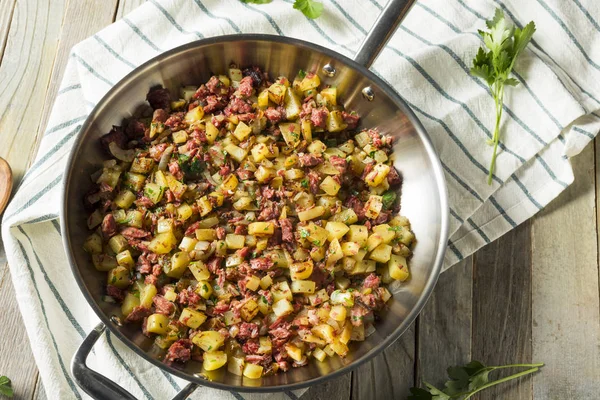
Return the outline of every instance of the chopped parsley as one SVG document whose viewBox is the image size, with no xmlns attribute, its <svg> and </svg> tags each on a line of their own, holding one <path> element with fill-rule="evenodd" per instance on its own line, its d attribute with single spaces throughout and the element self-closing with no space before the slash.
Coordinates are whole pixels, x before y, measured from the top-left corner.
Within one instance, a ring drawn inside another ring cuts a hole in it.
<svg viewBox="0 0 600 400">
<path fill-rule="evenodd" d="M 301 185 L 306 188 L 308 188 L 309 184 L 308 180 L 306 179 L 305 179 L 301 181 Z"/>
<path fill-rule="evenodd" d="M 310 235 L 308 231 L 306 230 L 300 230 L 300 234 L 301 238 L 306 238 Z"/>
<path fill-rule="evenodd" d="M 306 72 L 304 70 L 300 69 L 298 73 L 298 77 L 301 79 L 304 79 L 306 76 Z"/>
<path fill-rule="evenodd" d="M 401 226 L 392 226 L 394 227 L 390 227 L 389 226 L 388 231 L 391 231 L 398 232 L 403 230 L 403 227 Z"/>
<path fill-rule="evenodd" d="M 385 210 L 391 209 L 396 200 L 397 196 L 395 192 L 393 191 L 388 191 L 383 194 L 382 199 L 382 204 Z"/>
</svg>

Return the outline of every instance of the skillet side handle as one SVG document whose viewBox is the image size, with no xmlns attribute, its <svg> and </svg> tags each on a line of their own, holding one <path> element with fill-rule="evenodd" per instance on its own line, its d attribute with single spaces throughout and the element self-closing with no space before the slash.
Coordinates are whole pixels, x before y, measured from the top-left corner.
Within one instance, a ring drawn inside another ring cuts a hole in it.
<svg viewBox="0 0 600 400">
<path fill-rule="evenodd" d="M 92 330 L 84 340 L 76 352 L 71 363 L 71 371 L 77 385 L 83 389 L 88 395 L 97 400 L 112 400 L 116 399 L 137 400 L 134 396 L 111 380 L 87 367 L 86 360 L 94 345 L 106 329 L 104 324 L 100 323 Z M 198 385 L 190 383 L 173 398 L 173 400 L 184 400 L 196 389 Z"/>
<path fill-rule="evenodd" d="M 416 0 L 389 0 L 371 29 L 361 44 L 353 60 L 367 68 L 371 66 L 396 30 L 398 26 L 408 13 Z"/>
</svg>

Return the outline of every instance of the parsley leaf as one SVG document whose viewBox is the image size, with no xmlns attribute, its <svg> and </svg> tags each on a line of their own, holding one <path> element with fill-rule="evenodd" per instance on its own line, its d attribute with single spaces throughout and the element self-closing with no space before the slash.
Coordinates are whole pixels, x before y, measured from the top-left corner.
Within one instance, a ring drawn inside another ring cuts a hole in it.
<svg viewBox="0 0 600 400">
<path fill-rule="evenodd" d="M 11 381 L 8 377 L 4 376 L 0 376 L 0 394 L 11 398 L 15 395 L 14 394 Z"/>
<path fill-rule="evenodd" d="M 489 31 L 478 30 L 486 47 L 480 47 L 473 61 L 473 65 L 470 71 L 472 75 L 483 79 L 488 85 L 494 98 L 496 115 L 493 138 L 489 142 L 493 147 L 493 152 L 489 170 L 488 184 L 491 184 L 495 168 L 497 149 L 499 142 L 499 132 L 503 109 L 503 102 L 505 86 L 517 86 L 519 82 L 515 78 L 509 78 L 517 58 L 530 41 L 536 29 L 533 21 L 528 23 L 523 29 L 516 28 L 506 20 L 502 9 L 496 9 L 494 17 L 485 23 Z"/>
<path fill-rule="evenodd" d="M 397 197 L 396 193 L 393 191 L 386 191 L 382 196 L 382 203 L 383 207 L 387 210 L 391 209 L 395 202 Z"/>
<path fill-rule="evenodd" d="M 322 3 L 312 0 L 295 0 L 293 7 L 299 10 L 307 17 L 311 19 L 315 19 L 319 17 L 322 13 L 324 7 Z"/>
<path fill-rule="evenodd" d="M 465 400 L 470 398 L 476 393 L 492 386 L 518 378 L 536 372 L 544 365 L 543 363 L 529 364 L 515 364 L 499 366 L 486 366 L 477 361 L 473 361 L 463 366 L 453 366 L 448 368 L 447 372 L 450 379 L 445 383 L 445 387 L 442 391 L 429 383 L 423 382 L 426 388 L 420 388 L 414 387 L 410 389 L 411 394 L 406 398 L 409 400 L 453 400 L 451 399 Z M 494 371 L 508 368 L 526 368 L 525 370 L 490 382 L 489 378 L 489 374 Z"/>
</svg>

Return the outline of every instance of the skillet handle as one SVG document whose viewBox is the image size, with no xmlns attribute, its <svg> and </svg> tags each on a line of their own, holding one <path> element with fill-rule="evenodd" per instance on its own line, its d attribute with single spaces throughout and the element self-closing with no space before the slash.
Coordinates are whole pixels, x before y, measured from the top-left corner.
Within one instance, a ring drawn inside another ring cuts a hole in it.
<svg viewBox="0 0 600 400">
<path fill-rule="evenodd" d="M 371 29 L 361 44 L 353 60 L 369 69 L 390 38 L 395 32 L 398 26 L 408 13 L 415 1 L 416 0 L 389 0 Z"/>
<path fill-rule="evenodd" d="M 76 383 L 89 395 L 96 400 L 113 400 L 117 399 L 136 400 L 134 396 L 111 380 L 87 367 L 86 360 L 94 345 L 106 329 L 104 323 L 99 323 L 88 335 L 84 340 L 76 352 L 71 363 L 71 371 Z M 190 383 L 175 396 L 172 400 L 184 400 L 197 388 L 198 384 Z"/>
</svg>

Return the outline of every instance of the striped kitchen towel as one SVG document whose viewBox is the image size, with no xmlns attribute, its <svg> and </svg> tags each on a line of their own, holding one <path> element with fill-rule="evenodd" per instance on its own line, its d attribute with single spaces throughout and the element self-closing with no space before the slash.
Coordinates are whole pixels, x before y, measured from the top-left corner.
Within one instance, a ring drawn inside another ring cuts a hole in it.
<svg viewBox="0 0 600 400">
<path fill-rule="evenodd" d="M 600 2 L 594 0 L 419 0 L 373 66 L 373 71 L 392 85 L 405 99 L 427 129 L 441 157 L 448 185 L 451 210 L 451 236 L 444 264 L 447 268 L 537 213 L 574 180 L 569 158 L 579 153 L 600 130 Z M 150 0 L 134 12 L 74 47 L 37 158 L 3 217 L 2 234 L 19 303 L 48 398 L 83 398 L 68 372 L 70 359 L 85 335 L 98 321 L 74 283 L 62 247 L 58 219 L 62 175 L 71 145 L 88 113 L 111 86 L 141 63 L 166 50 L 197 39 L 224 34 L 256 32 L 290 36 L 321 44 L 352 57 L 386 0 L 323 0 L 325 11 L 318 20 L 310 20 L 292 8 L 293 0 L 276 1 L 267 5 L 246 4 L 236 0 Z M 485 140 L 490 139 L 494 112 L 492 95 L 483 82 L 469 75 L 470 61 L 482 43 L 477 33 L 498 6 L 518 27 L 533 19 L 538 27 L 533 41 L 517 62 L 514 76 L 522 84 L 507 91 L 502 128 L 502 146 L 492 187 L 486 183 L 491 151 Z M 185 382 L 161 372 L 137 356 L 110 335 L 104 336 L 91 359 L 92 367 L 120 384 L 141 399 L 164 399 L 174 395 Z M 267 395 L 247 395 L 200 388 L 192 398 L 263 398 Z M 300 392 L 268 395 L 273 398 L 295 398 Z"/>
</svg>

